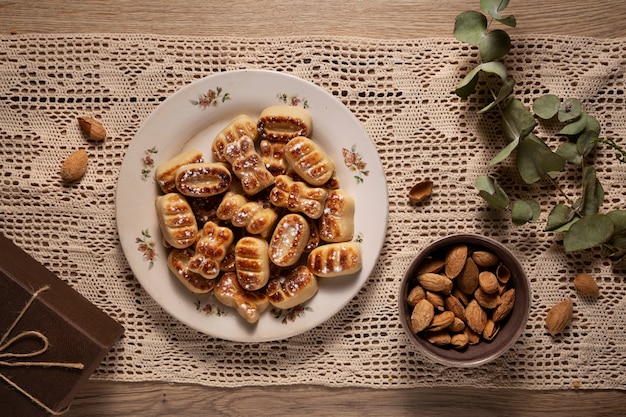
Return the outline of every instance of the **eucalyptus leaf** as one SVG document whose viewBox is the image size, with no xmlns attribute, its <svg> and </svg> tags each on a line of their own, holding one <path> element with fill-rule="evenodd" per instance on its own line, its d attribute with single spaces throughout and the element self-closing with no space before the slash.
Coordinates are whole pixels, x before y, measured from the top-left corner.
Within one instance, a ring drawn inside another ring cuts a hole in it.
<svg viewBox="0 0 626 417">
<path fill-rule="evenodd" d="M 581 134 L 578 138 L 576 142 L 577 151 L 584 157 L 588 155 L 594 148 L 598 140 L 598 135 L 596 131 L 591 130 L 587 130 Z"/>
<path fill-rule="evenodd" d="M 498 75 L 502 80 L 506 80 L 508 76 L 506 67 L 500 62 L 487 62 L 479 65 L 472 69 L 463 79 L 458 85 L 455 92 L 459 97 L 465 98 L 474 92 L 476 85 L 478 81 L 480 72 L 492 73 Z"/>
<path fill-rule="evenodd" d="M 508 6 L 509 0 L 480 0 L 480 7 L 483 12 L 489 15 L 499 22 L 508 26 L 515 27 L 516 23 L 515 17 L 512 15 L 506 17 L 502 17 L 499 13 L 503 10 Z"/>
<path fill-rule="evenodd" d="M 505 209 L 509 204 L 509 199 L 506 193 L 498 183 L 493 178 L 483 175 L 477 177 L 475 181 L 477 190 L 479 191 L 479 195 L 493 208 L 499 210 Z"/>
<path fill-rule="evenodd" d="M 491 62 L 502 58 L 511 50 L 511 43 L 509 35 L 505 31 L 498 29 L 492 31 L 483 33 L 483 34 L 478 44 L 479 51 L 483 62 Z"/>
<path fill-rule="evenodd" d="M 571 98 L 566 100 L 560 107 L 558 111 L 558 120 L 561 122 L 567 122 L 578 118 L 581 114 L 581 109 L 582 107 L 580 102 L 576 99 Z"/>
<path fill-rule="evenodd" d="M 587 125 L 586 116 L 584 112 L 580 112 L 582 113 L 578 119 L 574 119 L 564 126 L 558 134 L 561 135 L 573 136 L 578 134 L 584 131 Z"/>
<path fill-rule="evenodd" d="M 571 221 L 573 217 L 574 213 L 567 205 L 561 204 L 557 204 L 551 211 L 548 216 L 545 229 L 547 231 L 554 231 L 562 227 Z"/>
<path fill-rule="evenodd" d="M 520 141 L 517 153 L 517 164 L 518 170 L 522 178 L 528 185 L 536 182 L 549 172 L 555 172 L 562 171 L 565 166 L 565 159 L 559 155 L 551 151 L 547 145 L 534 135 L 530 134 Z"/>
<path fill-rule="evenodd" d="M 516 149 L 519 144 L 519 140 L 517 139 L 510 143 L 499 152 L 489 163 L 490 167 L 494 166 L 498 164 L 504 160 Z"/>
<path fill-rule="evenodd" d="M 504 101 L 513 91 L 515 84 L 515 79 L 509 77 L 505 79 L 503 84 L 499 91 L 499 92 L 494 101 L 490 102 L 488 105 L 481 109 L 478 113 L 482 114 L 490 110 L 498 104 Z"/>
<path fill-rule="evenodd" d="M 617 236 L 617 234 L 626 234 L 626 210 L 615 210 L 608 213 L 607 212 L 607 216 L 613 221 L 615 228 L 614 232 Z"/>
<path fill-rule="evenodd" d="M 602 186 L 597 179 L 595 169 L 589 165 L 583 171 L 583 200 L 581 210 L 584 215 L 589 215 L 598 213 L 600 207 L 604 199 L 604 191 Z"/>
<path fill-rule="evenodd" d="M 507 102 L 502 115 L 502 126 L 505 137 L 511 142 L 523 138 L 532 132 L 536 125 L 536 121 L 532 114 L 520 100 L 516 99 L 512 99 Z"/>
<path fill-rule="evenodd" d="M 555 95 L 551 94 L 546 94 L 535 99 L 533 103 L 533 110 L 535 114 L 539 117 L 543 119 L 548 120 L 554 117 L 558 112 L 561 101 L 560 98 Z"/>
<path fill-rule="evenodd" d="M 453 34 L 459 41 L 468 43 L 477 47 L 487 28 L 487 18 L 482 13 L 475 11 L 467 11 L 460 14 L 456 17 Z"/>
<path fill-rule="evenodd" d="M 512 221 L 515 225 L 519 226 L 523 225 L 527 223 L 536 221 L 539 217 L 540 213 L 540 205 L 534 200 L 517 200 L 513 203 L 511 211 Z"/>
<path fill-rule="evenodd" d="M 591 131 L 596 133 L 596 136 L 598 136 L 601 130 L 601 126 L 596 118 L 587 114 L 586 116 L 587 125 L 585 129 L 587 131 Z"/>
<path fill-rule="evenodd" d="M 578 148 L 576 144 L 571 142 L 565 142 L 560 144 L 556 151 L 556 153 L 562 157 L 569 162 L 579 165 L 582 164 L 583 156 L 578 152 Z"/>
<path fill-rule="evenodd" d="M 594 214 L 583 217 L 577 222 L 570 227 L 564 238 L 564 245 L 566 252 L 573 252 L 592 248 L 604 244 L 610 240 L 614 231 L 614 224 L 612 220 L 605 215 L 599 214 Z"/>
</svg>

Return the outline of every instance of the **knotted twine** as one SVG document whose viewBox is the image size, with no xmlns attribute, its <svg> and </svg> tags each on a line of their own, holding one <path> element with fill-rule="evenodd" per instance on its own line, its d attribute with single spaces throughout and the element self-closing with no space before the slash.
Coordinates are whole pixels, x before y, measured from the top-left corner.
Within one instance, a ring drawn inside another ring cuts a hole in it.
<svg viewBox="0 0 626 417">
<path fill-rule="evenodd" d="M 49 344 L 48 338 L 42 332 L 31 330 L 25 331 L 7 340 L 12 331 L 35 300 L 41 293 L 49 289 L 49 286 L 44 286 L 33 293 L 30 299 L 13 322 L 9 327 L 0 340 L 0 366 L 13 367 L 57 367 L 69 369 L 83 369 L 85 364 L 79 363 L 45 362 L 17 361 L 7 361 L 1 359 L 5 358 L 33 358 L 47 351 Z M 10 379 L 0 371 L 0 377 L 12 387 L 28 398 L 34 403 L 52 415 L 58 416 L 64 414 L 69 408 L 69 406 L 60 411 L 53 410 Z M 17 353 L 9 351 L 10 346 L 19 341 L 30 337 L 38 339 L 43 343 L 40 349 L 29 352 Z"/>
</svg>

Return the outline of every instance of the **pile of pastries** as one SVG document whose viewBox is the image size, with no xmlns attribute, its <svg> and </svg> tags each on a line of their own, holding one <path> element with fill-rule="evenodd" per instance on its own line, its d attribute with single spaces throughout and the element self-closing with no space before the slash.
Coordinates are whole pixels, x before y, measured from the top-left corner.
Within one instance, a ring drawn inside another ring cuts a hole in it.
<svg viewBox="0 0 626 417">
<path fill-rule="evenodd" d="M 169 250 L 167 263 L 170 270 L 193 293 L 210 293 L 225 306 L 232 307 L 249 323 L 255 323 L 266 308 L 290 309 L 307 301 L 317 293 L 319 279 L 348 275 L 360 271 L 362 263 L 360 243 L 353 241 L 355 200 L 340 186 L 335 174 L 335 163 L 312 138 L 312 118 L 307 109 L 293 106 L 279 105 L 265 108 L 257 119 L 244 114 L 237 116 L 215 137 L 211 146 L 212 158 L 208 159 L 197 149 L 186 150 L 158 166 L 155 171 L 156 181 L 163 192 L 156 199 L 156 211 L 165 247 Z"/>
</svg>

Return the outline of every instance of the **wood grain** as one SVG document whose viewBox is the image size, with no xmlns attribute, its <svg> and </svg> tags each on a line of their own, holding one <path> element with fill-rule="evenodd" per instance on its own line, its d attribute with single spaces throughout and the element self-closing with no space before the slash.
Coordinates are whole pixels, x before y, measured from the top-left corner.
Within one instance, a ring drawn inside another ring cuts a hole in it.
<svg viewBox="0 0 626 417">
<path fill-rule="evenodd" d="M 556 417 L 587 416 L 616 416 L 626 408 L 626 392 L 604 391 L 558 391 L 482 390 L 474 388 L 460 388 L 450 387 L 388 390 L 355 388 L 332 388 L 313 386 L 222 388 L 210 388 L 193 385 L 177 385 L 161 383 L 130 383 L 89 381 L 65 417 L 94 416 L 104 417 L 113 416 L 213 416 L 236 417 L 251 415 L 258 417 L 269 416 L 361 417 L 366 416 L 391 416 L 395 417 L 414 416 L 478 416 L 482 417 L 499 416 L 545 416 Z"/>
<path fill-rule="evenodd" d="M 171 35 L 258 37 L 307 36 L 358 36 L 388 39 L 451 36 L 455 16 L 462 11 L 478 8 L 479 0 L 371 0 L 349 1 L 321 0 L 232 0 L 228 1 L 202 0 L 173 1 L 169 0 L 85 0 L 79 1 L 51 0 L 23 1 L 0 1 L 0 33 L 148 33 Z M 352 388 L 333 388 L 313 386 L 255 387 L 231 389 L 155 382 L 129 383 L 91 380 L 79 393 L 67 417 L 92 416 L 130 416 L 134 417 L 280 415 L 305 416 L 464 416 L 525 416 L 618 415 L 626 410 L 626 391 L 565 390 L 561 391 L 515 391 L 452 387 L 383 390 Z M 510 34 L 541 34 L 574 35 L 608 38 L 626 37 L 626 7 L 623 0 L 550 2 L 541 0 L 513 0 L 505 12 L 516 15 L 518 27 L 510 30 Z"/>
<path fill-rule="evenodd" d="M 233 0 L 229 1 L 199 0 L 176 1 L 164 0 L 89 0 L 75 1 L 54 0 L 0 1 L 0 33 L 56 33 L 60 32 L 147 33 L 181 35 L 254 37 L 277 37 L 289 35 L 312 36 L 330 35 L 382 38 L 404 38 L 442 36 L 451 36 L 455 16 L 462 11 L 478 8 L 479 0 L 362 0 L 358 1 L 302 0 L 283 1 L 277 0 Z M 572 34 L 606 38 L 626 37 L 626 7 L 623 0 L 608 0 L 600 2 L 573 0 L 565 2 L 538 0 L 511 1 L 506 11 L 516 16 L 519 25 L 510 34 Z"/>
</svg>

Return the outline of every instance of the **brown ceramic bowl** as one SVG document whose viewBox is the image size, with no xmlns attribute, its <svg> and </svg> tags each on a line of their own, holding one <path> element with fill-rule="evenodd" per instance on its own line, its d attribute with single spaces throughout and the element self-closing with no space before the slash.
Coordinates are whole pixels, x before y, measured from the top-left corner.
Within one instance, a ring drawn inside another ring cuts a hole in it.
<svg viewBox="0 0 626 417">
<path fill-rule="evenodd" d="M 517 340 L 526 326 L 530 309 L 531 296 L 529 282 L 518 260 L 504 245 L 492 239 L 483 236 L 471 234 L 458 234 L 443 238 L 432 243 L 419 253 L 407 270 L 401 284 L 399 298 L 400 317 L 403 327 L 413 344 L 425 355 L 436 362 L 445 365 L 459 367 L 473 367 L 481 365 L 496 359 L 510 348 Z M 452 246 L 461 243 L 467 244 L 470 250 L 487 250 L 498 256 L 501 262 L 509 268 L 511 275 L 507 286 L 515 288 L 515 303 L 513 309 L 505 319 L 501 322 L 499 331 L 491 341 L 482 340 L 477 344 L 468 346 L 460 350 L 450 347 L 439 347 L 426 340 L 423 333 L 414 334 L 411 329 L 410 320 L 412 309 L 407 300 L 408 293 L 417 283 L 416 275 L 419 268 L 425 261 L 438 256 L 442 256 Z"/>
</svg>

